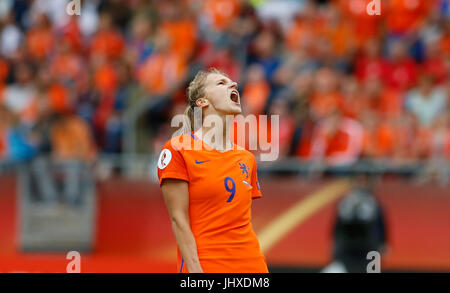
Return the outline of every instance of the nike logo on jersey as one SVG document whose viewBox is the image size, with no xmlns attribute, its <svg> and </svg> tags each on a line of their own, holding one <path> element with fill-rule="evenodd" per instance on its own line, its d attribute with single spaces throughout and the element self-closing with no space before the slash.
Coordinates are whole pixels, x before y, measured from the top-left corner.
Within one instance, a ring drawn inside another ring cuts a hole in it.
<svg viewBox="0 0 450 293">
<path fill-rule="evenodd" d="M 209 160 L 203 161 L 202 161 L 195 160 L 195 163 L 198 164 L 202 164 L 208 162 L 209 162 Z"/>
<path fill-rule="evenodd" d="M 250 183 L 244 180 L 242 182 L 246 185 L 250 187 L 252 187 Z"/>
</svg>

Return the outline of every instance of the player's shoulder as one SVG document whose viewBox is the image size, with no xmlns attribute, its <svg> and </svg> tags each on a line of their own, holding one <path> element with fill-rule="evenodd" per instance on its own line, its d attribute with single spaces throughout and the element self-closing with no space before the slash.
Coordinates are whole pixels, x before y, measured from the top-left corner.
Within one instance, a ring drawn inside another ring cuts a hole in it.
<svg viewBox="0 0 450 293">
<path fill-rule="evenodd" d="M 242 147 L 236 144 L 235 145 L 235 150 L 241 154 L 242 156 L 247 158 L 251 160 L 256 162 L 256 159 L 253 153 Z"/>
<path fill-rule="evenodd" d="M 184 150 L 191 149 L 193 142 L 196 138 L 190 134 L 192 133 L 186 133 L 181 135 L 175 136 L 170 139 L 164 144 L 163 149 L 168 149 L 172 151 L 176 151 L 183 152 Z"/>
</svg>

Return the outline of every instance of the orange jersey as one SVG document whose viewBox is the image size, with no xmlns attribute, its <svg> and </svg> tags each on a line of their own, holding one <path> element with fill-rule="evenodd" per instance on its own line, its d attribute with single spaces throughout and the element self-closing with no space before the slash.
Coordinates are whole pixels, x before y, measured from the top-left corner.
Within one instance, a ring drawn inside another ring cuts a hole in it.
<svg viewBox="0 0 450 293">
<path fill-rule="evenodd" d="M 176 137 L 166 143 L 158 161 L 158 176 L 161 184 L 165 178 L 179 179 L 188 182 L 190 224 L 197 246 L 198 256 L 204 272 L 227 273 L 268 272 L 266 262 L 251 224 L 251 209 L 252 199 L 262 197 L 257 177 L 257 165 L 253 154 L 235 144 L 233 149 L 226 152 L 220 152 L 208 145 L 191 133 Z M 188 272 L 178 248 L 177 272 Z"/>
</svg>

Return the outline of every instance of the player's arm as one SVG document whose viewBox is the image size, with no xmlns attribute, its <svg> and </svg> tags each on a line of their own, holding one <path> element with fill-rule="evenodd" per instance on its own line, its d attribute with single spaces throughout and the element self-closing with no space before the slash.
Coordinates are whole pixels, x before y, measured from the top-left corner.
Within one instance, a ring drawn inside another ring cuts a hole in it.
<svg viewBox="0 0 450 293">
<path fill-rule="evenodd" d="M 203 271 L 198 256 L 196 242 L 190 227 L 189 210 L 189 201 L 188 184 L 186 181 L 174 179 L 165 179 L 162 183 L 162 191 L 165 203 L 167 207 L 171 219 L 172 227 L 177 243 L 189 273 L 202 273 Z"/>
<path fill-rule="evenodd" d="M 253 155 L 253 165 L 251 179 L 251 184 L 253 188 L 252 191 L 252 199 L 258 199 L 262 197 L 262 192 L 261 194 L 260 186 L 257 173 L 257 164 L 255 159 Z"/>
</svg>

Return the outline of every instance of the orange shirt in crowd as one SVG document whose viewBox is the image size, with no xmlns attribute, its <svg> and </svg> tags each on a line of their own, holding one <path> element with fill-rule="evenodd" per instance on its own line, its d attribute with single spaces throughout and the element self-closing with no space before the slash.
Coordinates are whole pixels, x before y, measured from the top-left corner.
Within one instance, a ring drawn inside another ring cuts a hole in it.
<svg viewBox="0 0 450 293">
<path fill-rule="evenodd" d="M 325 120 L 324 122 L 318 124 L 314 132 L 311 148 L 311 158 L 316 159 L 325 159 L 330 165 L 339 165 L 352 163 L 356 161 L 363 150 L 364 134 L 362 126 L 355 120 L 348 118 L 342 118 L 338 123 L 338 125 L 333 125 L 334 130 L 329 129 L 327 125 L 329 122 Z"/>
<path fill-rule="evenodd" d="M 176 21 L 168 21 L 161 24 L 161 28 L 171 41 L 171 51 L 179 55 L 179 57 L 184 59 L 188 58 L 193 54 L 196 43 L 197 37 L 196 24 L 192 20 L 186 19 Z"/>
<path fill-rule="evenodd" d="M 115 93 L 117 89 L 118 85 L 118 74 L 115 67 L 108 63 L 100 67 L 95 74 L 94 79 L 95 84 L 96 88 L 100 91 L 101 97 L 97 108 L 94 115 L 94 123 L 97 129 L 104 129 L 107 122 L 113 112 L 114 104 Z"/>
<path fill-rule="evenodd" d="M 343 116 L 355 119 L 357 119 L 357 121 L 361 114 L 365 112 L 365 110 L 369 109 L 370 107 L 368 98 L 363 95 L 353 95 L 351 96 L 343 97 L 341 98 L 339 107 L 340 111 Z"/>
<path fill-rule="evenodd" d="M 354 41 L 354 37 L 350 26 L 348 22 L 349 21 L 341 20 L 339 24 L 335 27 L 331 27 L 330 25 L 325 25 L 324 36 L 329 40 L 334 56 L 340 56 L 350 53 L 350 50 L 355 47 Z"/>
<path fill-rule="evenodd" d="M 106 63 L 98 68 L 95 73 L 94 76 L 94 84 L 97 89 L 103 94 L 110 94 L 114 92 L 117 88 L 118 84 L 118 78 L 117 74 L 116 69 L 112 64 Z"/>
<path fill-rule="evenodd" d="M 341 103 L 341 96 L 339 92 L 321 93 L 317 92 L 312 95 L 310 103 L 312 113 L 317 119 L 328 117 L 334 110 L 338 109 Z"/>
<path fill-rule="evenodd" d="M 91 52 L 94 56 L 98 55 L 107 57 L 111 59 L 116 59 L 121 56 L 125 48 L 125 42 L 121 34 L 112 30 L 108 30 L 110 31 L 105 31 L 97 33 L 94 38 L 91 44 Z"/>
<path fill-rule="evenodd" d="M 342 18 L 347 20 L 351 22 L 352 28 L 352 39 L 354 40 L 357 47 L 360 48 L 369 40 L 375 38 L 379 32 L 379 28 L 383 15 L 379 16 L 375 15 L 371 16 L 367 14 L 366 8 L 370 0 L 336 0 L 342 13 Z"/>
<path fill-rule="evenodd" d="M 347 133 L 339 130 L 332 136 L 328 136 L 326 137 L 327 143 L 327 147 L 325 153 L 326 157 L 334 155 L 336 153 L 344 152 L 348 147 L 349 143 L 349 133 Z"/>
<path fill-rule="evenodd" d="M 62 121 L 52 127 L 50 134 L 53 154 L 56 159 L 65 160 L 76 160 L 74 159 L 90 160 L 94 159 L 96 152 L 94 142 L 89 127 L 85 121 L 76 116 L 70 116 L 68 117 L 64 117 Z"/>
<path fill-rule="evenodd" d="M 251 211 L 252 199 L 262 197 L 257 176 L 257 165 L 254 156 L 249 152 L 235 145 L 233 149 L 226 152 L 220 152 L 209 146 L 193 134 L 189 133 L 172 139 L 165 144 L 157 164 L 160 183 L 169 178 L 181 180 L 188 182 L 189 198 L 189 217 L 191 229 L 196 242 L 199 260 L 204 272 L 209 273 L 261 273 L 268 272 L 266 262 L 251 224 Z M 177 272 L 188 272 L 184 260 L 177 248 Z"/>
<path fill-rule="evenodd" d="M 50 102 L 51 107 L 55 112 L 60 113 L 64 113 L 71 109 L 71 105 L 69 99 L 69 94 L 68 89 L 61 84 L 54 84 L 49 88 L 48 93 L 48 95 Z"/>
<path fill-rule="evenodd" d="M 289 50 L 294 51 L 301 48 L 308 48 L 313 45 L 315 39 L 320 31 L 317 26 L 314 25 L 314 23 L 306 22 L 302 21 L 300 18 L 294 21 L 293 21 L 291 25 L 286 34 L 285 39 L 286 46 Z"/>
<path fill-rule="evenodd" d="M 450 33 L 442 38 L 440 46 L 441 46 L 441 50 L 446 56 L 450 56 Z"/>
<path fill-rule="evenodd" d="M 217 30 L 221 31 L 228 27 L 231 23 L 239 14 L 241 8 L 239 0 L 205 0 L 204 3 L 204 11 L 207 16 L 210 20 L 213 27 Z"/>
<path fill-rule="evenodd" d="M 381 123 L 372 131 L 365 129 L 364 138 L 364 154 L 370 157 L 387 157 L 391 155 L 394 149 L 395 137 L 396 133 L 394 128 L 388 123 Z"/>
<path fill-rule="evenodd" d="M 380 114 L 386 117 L 398 117 L 403 114 L 404 104 L 404 93 L 398 89 L 386 87 L 382 91 L 377 104 L 377 109 Z"/>
<path fill-rule="evenodd" d="M 4 96 L 4 92 L 6 87 L 5 84 L 1 83 L 0 84 L 0 105 L 3 104 Z"/>
<path fill-rule="evenodd" d="M 247 83 L 243 91 L 243 100 L 245 103 L 247 109 L 250 114 L 261 114 L 263 111 L 267 101 L 270 91 L 270 87 L 266 80 L 261 80 L 259 81 L 251 82 Z"/>
<path fill-rule="evenodd" d="M 53 46 L 54 40 L 53 32 L 49 29 L 30 29 L 27 34 L 26 37 L 27 48 L 30 55 L 35 59 L 41 60 L 45 58 L 51 51 Z"/>
<path fill-rule="evenodd" d="M 181 80 L 186 72 L 186 63 L 178 55 L 172 52 L 166 53 L 156 53 L 151 55 L 144 63 L 138 71 L 138 78 L 139 80 L 149 92 L 156 94 L 162 94 L 166 92 L 179 81 Z"/>
<path fill-rule="evenodd" d="M 73 54 L 62 54 L 56 56 L 51 63 L 51 69 L 52 75 L 58 78 L 59 80 L 64 79 L 76 80 L 84 69 L 81 60 L 77 55 Z"/>
<path fill-rule="evenodd" d="M 388 28 L 390 32 L 397 33 L 405 33 L 412 30 L 417 30 L 419 26 L 424 20 L 428 14 L 433 5 L 435 5 L 435 0 L 388 0 L 390 1 L 385 1 L 386 5 L 386 23 Z"/>
</svg>

